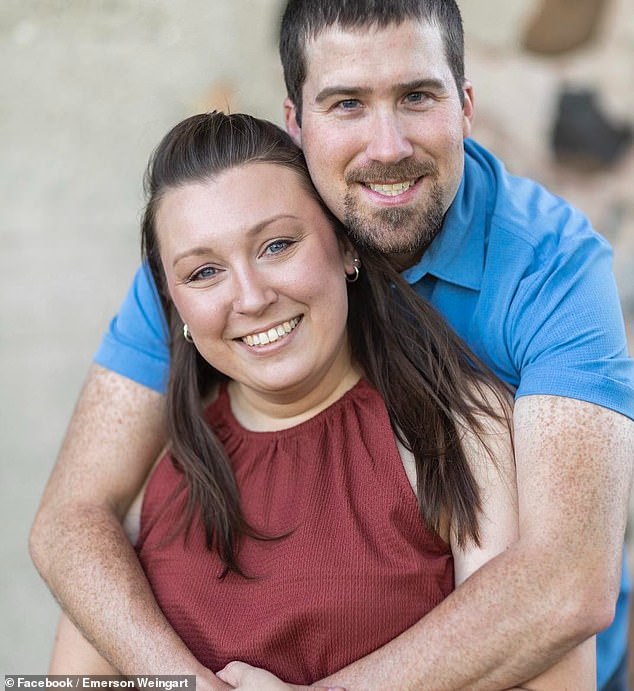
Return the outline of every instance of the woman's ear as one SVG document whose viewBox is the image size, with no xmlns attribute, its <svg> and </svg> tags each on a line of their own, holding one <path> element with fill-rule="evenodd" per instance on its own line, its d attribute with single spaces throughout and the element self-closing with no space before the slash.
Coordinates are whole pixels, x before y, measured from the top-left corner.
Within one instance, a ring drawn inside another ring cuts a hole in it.
<svg viewBox="0 0 634 691">
<path fill-rule="evenodd" d="M 344 269 L 347 276 L 355 273 L 355 267 L 360 267 L 360 262 L 358 252 L 347 238 L 340 236 L 339 240 L 341 248 L 344 266 Z"/>
</svg>

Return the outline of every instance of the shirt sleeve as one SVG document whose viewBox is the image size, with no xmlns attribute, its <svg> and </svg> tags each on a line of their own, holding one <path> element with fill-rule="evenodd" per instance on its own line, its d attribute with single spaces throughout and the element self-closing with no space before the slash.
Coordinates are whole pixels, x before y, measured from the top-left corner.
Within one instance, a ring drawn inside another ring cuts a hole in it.
<svg viewBox="0 0 634 691">
<path fill-rule="evenodd" d="M 139 268 L 117 315 L 112 320 L 94 357 L 95 363 L 126 377 L 142 385 L 162 393 L 166 392 L 169 368 L 169 351 L 167 341 L 168 329 L 157 291 L 148 267 L 144 264 Z"/>
<path fill-rule="evenodd" d="M 521 376 L 516 397 L 534 394 L 558 395 L 587 401 L 614 410 L 634 419 L 634 361 L 628 357 L 624 325 L 619 298 L 612 270 L 612 252 L 607 242 L 593 232 L 571 233 L 560 247 L 550 246 L 542 248 L 535 264 L 539 269 L 524 278 L 518 288 L 507 323 L 507 342 Z"/>
</svg>

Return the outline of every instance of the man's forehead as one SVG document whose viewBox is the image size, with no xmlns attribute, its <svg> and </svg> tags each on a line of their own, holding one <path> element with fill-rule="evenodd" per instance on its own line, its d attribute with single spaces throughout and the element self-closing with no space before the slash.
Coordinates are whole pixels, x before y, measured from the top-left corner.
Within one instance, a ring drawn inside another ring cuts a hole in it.
<svg viewBox="0 0 634 691">
<path fill-rule="evenodd" d="M 376 21 L 372 20 L 365 24 L 347 26 L 337 22 L 319 29 L 310 35 L 305 42 L 305 47 L 315 46 L 336 38 L 346 39 L 353 41 L 357 38 L 369 35 L 367 34 L 378 35 L 385 34 L 391 32 L 395 29 L 418 29 L 426 27 L 432 30 L 438 30 L 435 24 L 432 24 L 424 19 L 412 18 L 407 18 L 400 20 L 394 20 L 384 24 L 380 24 Z"/>
<path fill-rule="evenodd" d="M 435 48 L 442 44 L 443 38 L 440 28 L 435 24 L 422 19 L 408 19 L 398 22 L 394 21 L 383 25 L 373 22 L 360 26 L 343 26 L 338 23 L 322 28 L 306 40 L 304 46 L 304 53 L 307 69 L 311 59 L 319 58 L 326 52 L 334 50 L 349 53 L 352 58 L 356 51 L 368 47 L 368 41 L 372 41 L 376 46 L 376 50 L 402 49 L 406 43 L 413 49 L 428 45 Z"/>
<path fill-rule="evenodd" d="M 446 62 L 442 36 L 438 27 L 424 20 L 409 19 L 380 26 L 375 22 L 367 25 L 350 27 L 334 24 L 324 28 L 306 42 L 304 54 L 307 79 L 322 84 L 336 74 L 350 76 L 359 69 L 368 78 L 374 65 L 376 76 L 385 69 L 390 61 L 389 56 L 393 54 L 395 62 L 407 72 L 419 69 L 422 63 L 431 68 L 435 66 L 435 71 L 445 71 Z M 404 80 L 409 81 L 415 77 L 411 76 Z"/>
</svg>

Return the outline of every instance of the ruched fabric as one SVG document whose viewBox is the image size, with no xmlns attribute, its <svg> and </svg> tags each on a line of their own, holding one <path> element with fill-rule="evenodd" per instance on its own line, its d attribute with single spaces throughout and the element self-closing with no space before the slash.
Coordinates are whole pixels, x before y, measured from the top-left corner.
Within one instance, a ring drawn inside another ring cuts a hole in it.
<svg viewBox="0 0 634 691">
<path fill-rule="evenodd" d="M 226 572 L 217 554 L 206 549 L 201 524 L 195 521 L 187 539 L 182 534 L 170 539 L 183 511 L 186 490 L 174 491 L 182 479 L 168 455 L 160 461 L 147 487 L 143 503 L 138 554 L 159 603 L 173 626 L 201 663 L 216 671 L 235 658 L 268 669 L 289 683 L 310 684 L 383 645 L 420 619 L 453 590 L 453 562 L 448 544 L 423 526 L 416 499 L 403 468 L 381 396 L 363 379 L 336 402 L 315 417 L 292 428 L 277 432 L 255 432 L 244 429 L 233 416 L 226 387 L 207 411 L 209 422 L 231 457 L 245 515 L 250 524 L 265 535 L 286 536 L 272 541 L 245 539 L 240 547 L 239 562 L 249 578 Z"/>
</svg>

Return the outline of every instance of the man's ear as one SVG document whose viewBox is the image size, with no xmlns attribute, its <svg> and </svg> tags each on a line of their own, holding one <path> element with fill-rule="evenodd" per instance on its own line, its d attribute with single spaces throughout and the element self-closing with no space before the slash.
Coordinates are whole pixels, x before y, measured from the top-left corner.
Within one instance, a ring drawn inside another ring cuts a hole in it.
<svg viewBox="0 0 634 691">
<path fill-rule="evenodd" d="M 297 112 L 295 104 L 287 97 L 284 101 L 283 108 L 284 106 L 284 117 L 286 129 L 288 133 L 291 137 L 295 144 L 301 148 L 302 145 L 301 140 L 301 128 L 297 121 Z"/>
<path fill-rule="evenodd" d="M 463 137 L 468 138 L 471 134 L 474 116 L 474 92 L 472 84 L 469 80 L 465 79 L 463 86 L 463 94 L 464 98 L 463 109 Z"/>
</svg>

